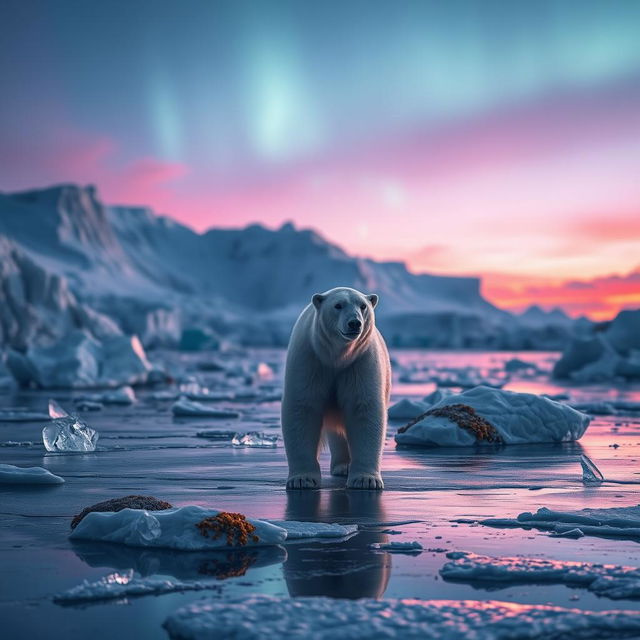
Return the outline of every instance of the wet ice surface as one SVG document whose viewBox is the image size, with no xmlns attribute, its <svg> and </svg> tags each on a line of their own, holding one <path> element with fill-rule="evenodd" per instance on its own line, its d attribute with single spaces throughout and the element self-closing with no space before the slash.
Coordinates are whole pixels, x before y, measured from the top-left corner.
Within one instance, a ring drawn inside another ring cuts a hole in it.
<svg viewBox="0 0 640 640">
<path fill-rule="evenodd" d="M 323 490 L 285 492 L 286 464 L 284 448 L 233 447 L 233 433 L 257 432 L 280 436 L 278 395 L 284 352 L 262 352 L 245 359 L 247 372 L 263 361 L 275 370 L 275 379 L 258 379 L 258 385 L 235 393 L 223 373 L 198 370 L 196 364 L 209 354 L 165 355 L 196 376 L 221 399 L 206 403 L 216 409 L 239 412 L 241 418 L 173 417 L 170 401 L 152 397 L 166 387 L 136 389 L 137 403 L 127 406 L 106 405 L 101 411 L 81 412 L 72 402 L 82 392 L 3 392 L 0 408 L 21 407 L 44 414 L 50 394 L 101 434 L 95 452 L 67 454 L 46 452 L 40 435 L 45 422 L 0 422 L 0 445 L 0 463 L 29 467 L 40 466 L 65 479 L 66 484 L 42 488 L 0 486 L 0 572 L 0 612 L 4 626 L 28 637 L 66 638 L 74 634 L 108 639 L 122 631 L 143 639 L 163 637 L 162 622 L 181 607 L 204 597 L 201 591 L 169 591 L 159 595 L 115 598 L 96 604 L 59 606 L 51 598 L 88 581 L 92 584 L 110 574 L 134 571 L 134 578 L 193 583 L 215 581 L 217 588 L 205 595 L 218 601 L 267 594 L 275 597 L 324 596 L 343 598 L 399 598 L 484 600 L 495 595 L 477 585 L 442 581 L 439 571 L 447 561 L 443 551 L 464 550 L 487 556 L 517 556 L 640 567 L 640 544 L 636 541 L 587 536 L 577 539 L 550 537 L 548 531 L 490 527 L 452 522 L 457 519 L 509 518 L 544 507 L 561 512 L 637 505 L 640 480 L 640 416 L 631 409 L 595 416 L 585 436 L 576 443 L 426 450 L 396 447 L 392 436 L 403 421 L 391 421 L 383 463 L 385 492 L 344 491 L 344 479 L 328 476 L 328 454 L 322 453 Z M 70 518 L 87 506 L 102 500 L 134 493 L 152 495 L 178 506 L 193 505 L 243 513 L 252 518 L 361 525 L 360 531 L 345 538 L 304 540 L 282 546 L 221 551 L 183 552 L 68 539 Z M 570 403 L 608 403 L 617 408 L 640 401 L 640 387 L 550 385 L 546 375 L 556 355 L 535 353 L 395 352 L 393 402 L 406 398 L 419 401 L 435 389 L 433 382 L 396 382 L 403 367 L 413 371 L 412 381 L 424 370 L 477 368 L 479 377 L 498 377 L 505 361 L 515 358 L 534 363 L 537 368 L 512 371 L 504 389 L 567 396 Z M 509 584 L 500 589 L 496 600 L 602 611 L 611 609 L 638 610 L 638 600 L 601 598 L 587 589 L 561 584 Z M 394 554 L 369 547 L 394 541 L 417 541 L 424 549 L 420 555 Z M 593 460 L 606 479 L 600 486 L 584 486 L 580 458 L 583 453 Z"/>
</svg>

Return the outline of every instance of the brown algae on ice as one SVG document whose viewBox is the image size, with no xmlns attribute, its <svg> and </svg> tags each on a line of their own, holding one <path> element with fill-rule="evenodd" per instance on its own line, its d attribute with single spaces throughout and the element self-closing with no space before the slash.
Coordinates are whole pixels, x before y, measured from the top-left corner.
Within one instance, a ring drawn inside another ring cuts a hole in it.
<svg viewBox="0 0 640 640">
<path fill-rule="evenodd" d="M 211 516 L 203 519 L 195 525 L 204 537 L 210 537 L 216 541 L 222 534 L 226 535 L 227 545 L 232 546 L 245 546 L 249 540 L 249 535 L 254 543 L 259 542 L 259 537 L 253 533 L 256 527 L 248 521 L 244 515 L 239 513 L 225 512 L 220 512 L 215 516 Z"/>
</svg>

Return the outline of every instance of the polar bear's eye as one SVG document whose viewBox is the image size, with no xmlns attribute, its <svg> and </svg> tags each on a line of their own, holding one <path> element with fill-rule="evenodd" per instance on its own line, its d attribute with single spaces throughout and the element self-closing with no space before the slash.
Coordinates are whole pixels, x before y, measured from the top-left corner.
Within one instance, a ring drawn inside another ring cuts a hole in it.
<svg viewBox="0 0 640 640">
<path fill-rule="evenodd" d="M 365 311 L 366 309 L 366 304 L 362 303 L 360 307 L 362 311 Z"/>
<path fill-rule="evenodd" d="M 342 309 L 342 304 L 338 303 L 336 303 L 334 308 L 338 310 Z"/>
</svg>

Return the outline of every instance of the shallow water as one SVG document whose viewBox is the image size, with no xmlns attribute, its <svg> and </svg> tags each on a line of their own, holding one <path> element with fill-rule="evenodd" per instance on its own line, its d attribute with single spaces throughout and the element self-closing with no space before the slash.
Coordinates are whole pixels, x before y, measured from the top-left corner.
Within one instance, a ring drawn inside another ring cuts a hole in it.
<svg viewBox="0 0 640 640">
<path fill-rule="evenodd" d="M 451 522 L 459 518 L 509 517 L 544 506 L 564 510 L 637 504 L 640 485 L 640 415 L 596 416 L 580 443 L 476 449 L 397 449 L 391 436 L 386 443 L 383 466 L 385 492 L 344 491 L 344 480 L 324 475 L 322 490 L 285 492 L 286 462 L 281 441 L 276 449 L 233 448 L 230 441 L 199 438 L 196 433 L 207 430 L 279 432 L 279 402 L 218 402 L 215 406 L 240 409 L 241 419 L 173 418 L 169 402 L 153 401 L 150 390 L 139 391 L 136 405 L 79 414 L 101 434 L 96 453 L 48 454 L 41 443 L 42 422 L 0 423 L 0 443 L 34 441 L 34 445 L 0 447 L 0 462 L 24 466 L 42 466 L 66 479 L 66 485 L 22 488 L 0 485 L 0 614 L 7 637 L 112 638 L 121 633 L 143 638 L 165 637 L 160 623 L 180 605 L 204 597 L 202 592 L 176 593 L 73 606 L 54 605 L 50 597 L 83 581 L 132 568 L 144 576 L 162 575 L 188 581 L 218 578 L 210 595 L 223 598 L 257 593 L 287 596 L 322 595 L 344 598 L 374 597 L 460 599 L 493 599 L 536 604 L 547 603 L 589 609 L 639 609 L 639 602 L 601 598 L 585 590 L 558 585 L 509 585 L 500 588 L 444 582 L 438 574 L 446 559 L 442 550 L 466 550 L 487 555 L 528 555 L 563 560 L 580 560 L 640 566 L 640 543 L 633 541 L 587 537 L 577 540 L 553 538 L 544 532 L 494 528 Z M 264 518 L 359 523 L 361 532 L 345 541 L 303 541 L 280 548 L 233 552 L 171 552 L 68 540 L 70 518 L 88 504 L 130 493 L 150 494 L 178 505 L 196 504 Z M 550 394 L 568 393 L 575 402 L 609 399 L 640 401 L 640 386 L 608 386 L 570 387 L 548 382 L 548 372 L 557 353 L 394 352 L 394 401 L 402 397 L 420 398 L 435 389 L 433 382 L 398 382 L 400 372 L 443 371 L 471 366 L 487 375 L 503 374 L 503 363 L 514 356 L 537 364 L 539 373 L 514 373 L 504 388 Z M 71 392 L 0 394 L 0 407 L 24 406 L 45 411 L 47 398 L 54 397 L 66 408 L 73 407 Z M 194 364 L 209 357 L 205 354 L 183 355 L 159 354 L 174 369 L 192 371 L 217 389 L 232 382 L 220 374 L 197 371 Z M 276 370 L 276 378 L 263 384 L 266 393 L 279 389 L 283 351 L 261 351 L 238 360 L 271 363 Z M 595 462 L 609 481 L 597 488 L 582 485 L 579 457 L 583 452 Z M 370 550 L 371 542 L 418 541 L 427 550 L 417 556 Z M 323 473 L 328 468 L 328 455 L 322 454 Z"/>
</svg>

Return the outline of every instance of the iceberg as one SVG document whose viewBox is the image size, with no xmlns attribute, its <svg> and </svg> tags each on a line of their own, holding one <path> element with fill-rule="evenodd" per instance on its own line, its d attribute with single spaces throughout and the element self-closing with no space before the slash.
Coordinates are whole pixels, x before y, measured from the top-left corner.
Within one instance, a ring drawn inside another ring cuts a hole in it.
<svg viewBox="0 0 640 640">
<path fill-rule="evenodd" d="M 505 640 L 509 638 L 532 638 L 587 640 L 637 636 L 640 632 L 640 617 L 636 611 L 589 611 L 544 605 L 534 605 L 486 600 L 481 601 L 469 600 L 361 599 L 355 600 L 321 597 L 287 598 L 266 595 L 231 599 L 202 599 L 182 607 L 168 617 L 163 624 L 170 637 L 177 640 L 201 640 L 205 638 L 277 638 L 331 640 L 362 640 L 374 638 L 402 638 L 407 640 L 430 639 L 451 640 L 455 638 L 481 638 L 485 640 Z"/>
<path fill-rule="evenodd" d="M 223 409 L 217 409 L 189 399 L 182 395 L 172 406 L 171 409 L 174 416 L 187 417 L 201 417 L 224 418 L 236 418 L 240 417 L 239 412 L 233 410 Z"/>
<path fill-rule="evenodd" d="M 237 432 L 232 439 L 232 445 L 238 447 L 263 448 L 273 448 L 277 447 L 278 435 L 269 435 L 255 431 L 242 434 Z"/>
<path fill-rule="evenodd" d="M 46 485 L 61 484 L 65 482 L 63 478 L 53 474 L 47 470 L 41 467 L 20 467 L 8 464 L 0 464 L 0 484 L 42 484 Z"/>
<path fill-rule="evenodd" d="M 562 561 L 525 557 L 492 557 L 461 551 L 448 553 L 447 557 L 450 561 L 441 568 L 440 574 L 445 580 L 461 582 L 487 582 L 507 586 L 516 583 L 545 584 L 561 584 L 584 587 L 600 596 L 616 599 L 632 599 L 640 598 L 640 568 L 584 562 Z"/>
<path fill-rule="evenodd" d="M 34 385 L 41 388 L 81 388 L 104 387 L 145 383 L 152 367 L 146 358 L 142 345 L 136 336 L 111 336 L 98 340 L 85 331 L 77 329 L 70 332 L 52 346 L 33 346 L 24 353 L 9 351 L 7 363 L 17 381 L 23 385 Z"/>
<path fill-rule="evenodd" d="M 534 528 L 549 531 L 555 534 L 564 534 L 578 527 L 584 535 L 591 535 L 603 537 L 640 539 L 640 505 L 631 507 L 597 508 L 588 508 L 577 511 L 554 511 L 542 506 L 536 513 L 526 512 L 520 513 L 516 519 L 500 518 L 491 518 L 478 521 L 483 525 L 495 527 L 507 527 Z"/>
<path fill-rule="evenodd" d="M 98 433 L 76 417 L 68 414 L 55 400 L 49 400 L 49 414 L 52 419 L 51 423 L 45 426 L 42 431 L 43 444 L 48 452 L 89 452 L 94 451 L 99 437 Z"/>
<path fill-rule="evenodd" d="M 145 547 L 190 550 L 218 549 L 280 544 L 286 539 L 287 533 L 285 529 L 265 521 L 246 518 L 246 523 L 253 529 L 244 544 L 221 536 L 216 538 L 206 534 L 206 524 L 225 512 L 194 506 L 187 506 L 159 511 L 126 508 L 117 512 L 90 512 L 77 525 L 70 535 L 70 539 L 113 542 L 135 547 Z"/>
<path fill-rule="evenodd" d="M 578 440 L 585 432 L 591 420 L 588 416 L 566 405 L 536 394 L 520 393 L 481 386 L 461 393 L 448 396 L 423 415 L 398 430 L 395 439 L 398 444 L 429 446 L 465 446 L 494 443 L 513 444 L 565 442 Z"/>
</svg>

